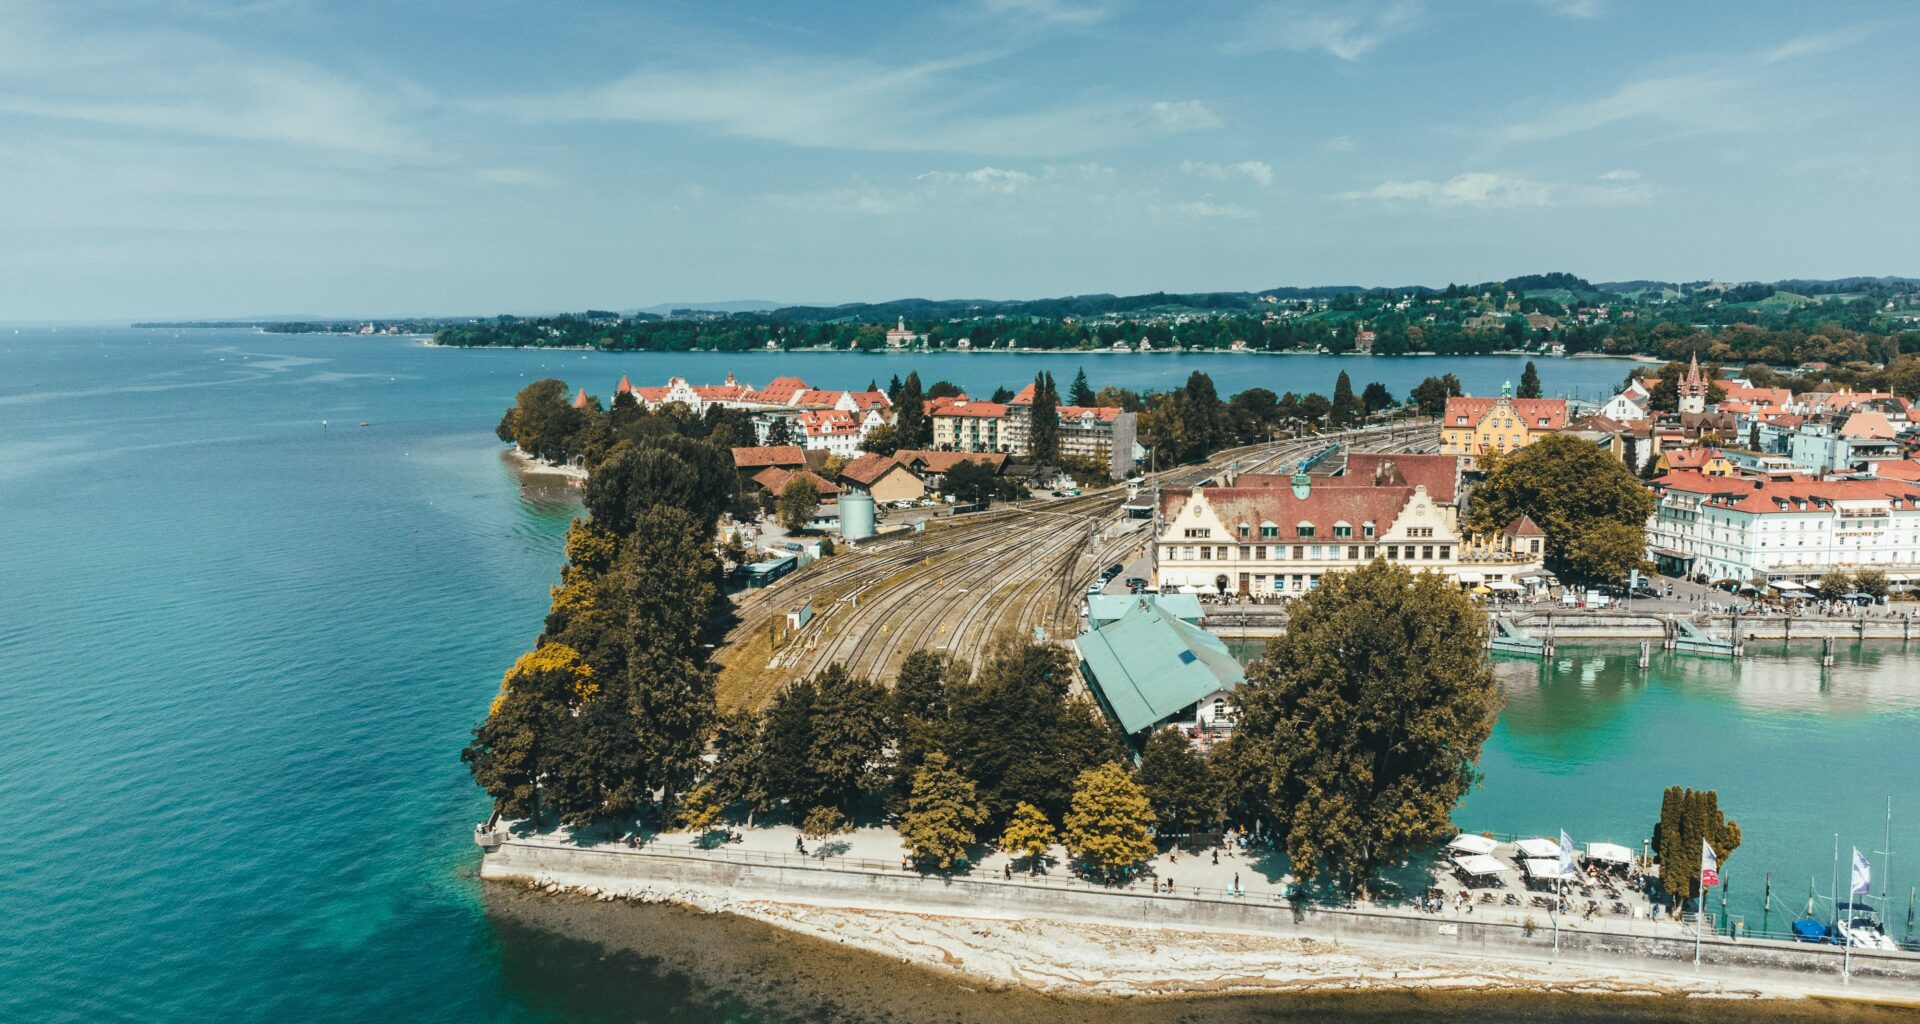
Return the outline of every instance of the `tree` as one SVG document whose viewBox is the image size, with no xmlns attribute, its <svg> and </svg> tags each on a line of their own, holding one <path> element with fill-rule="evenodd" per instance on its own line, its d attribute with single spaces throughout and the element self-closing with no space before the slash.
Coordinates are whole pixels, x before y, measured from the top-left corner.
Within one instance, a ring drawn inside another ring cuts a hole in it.
<svg viewBox="0 0 1920 1024">
<path fill-rule="evenodd" d="M 1043 372 L 1035 376 L 1033 398 L 1030 408 L 1029 439 L 1029 455 L 1037 464 L 1050 465 L 1059 462 L 1059 430 L 1058 401 L 1051 374 Z"/>
<path fill-rule="evenodd" d="M 881 424 L 870 429 L 860 445 L 863 451 L 882 456 L 891 456 L 901 448 L 898 429 L 892 424 Z"/>
<path fill-rule="evenodd" d="M 1001 477 L 990 464 L 967 458 L 958 462 L 943 475 L 942 489 L 957 501 L 968 504 L 980 503 L 989 504 L 997 497 L 1018 497 L 1019 486 Z"/>
<path fill-rule="evenodd" d="M 1546 532 L 1548 561 L 1576 573 L 1617 564 L 1612 556 L 1627 548 L 1644 548 L 1644 524 L 1655 508 L 1654 498 L 1621 461 L 1594 444 L 1566 434 L 1547 434 L 1528 446 L 1491 461 L 1486 480 L 1474 491 L 1469 530 L 1490 535 L 1521 515 L 1528 516 Z M 1643 536 L 1638 546 L 1625 542 L 1621 531 L 1609 531 L 1587 539 L 1587 532 L 1603 524 L 1619 525 Z M 1582 556 L 1576 565 L 1575 551 Z"/>
<path fill-rule="evenodd" d="M 964 662 L 952 662 L 931 651 L 915 650 L 903 659 L 891 693 L 891 715 L 895 778 L 893 789 L 898 799 L 904 799 L 910 790 L 913 774 L 928 755 L 944 746 L 950 722 L 947 690 L 949 678 L 965 679 L 969 671 Z"/>
<path fill-rule="evenodd" d="M 1023 634 L 1008 632 L 995 639 L 983 664 L 972 680 L 949 680 L 946 690 L 951 707 L 945 750 L 958 770 L 974 781 L 992 824 L 1003 827 L 1017 802 L 1030 802 L 1054 818 L 1064 813 L 1071 799 L 1073 780 L 1082 770 L 1124 756 L 1124 749 L 1108 720 L 1089 700 L 1068 695 L 1076 675 L 1065 649 L 1055 644 L 1035 642 Z"/>
<path fill-rule="evenodd" d="M 1885 598 L 1889 592 L 1888 580 L 1884 571 L 1876 569 L 1861 569 L 1854 574 L 1853 587 L 1855 591 L 1878 599 Z"/>
<path fill-rule="evenodd" d="M 1650 573 L 1652 568 L 1645 556 L 1645 529 L 1618 522 L 1599 522 L 1591 525 L 1575 536 L 1566 549 L 1565 564 L 1575 575 L 1585 579 L 1614 582 L 1626 580 L 1632 572 Z"/>
<path fill-rule="evenodd" d="M 911 372 L 901 386 L 898 398 L 895 402 L 895 424 L 901 447 L 912 449 L 923 449 L 931 447 L 932 437 L 932 423 L 925 411 L 926 396 L 922 392 L 922 386 L 917 372 Z"/>
<path fill-rule="evenodd" d="M 1288 628 L 1249 669 L 1247 681 L 1233 694 L 1238 716 L 1232 759 L 1247 788 L 1241 799 L 1279 827 L 1295 875 L 1307 880 L 1329 871 L 1350 892 L 1363 891 L 1379 865 L 1451 831 L 1450 811 L 1476 780 L 1475 763 L 1493 724 L 1500 696 L 1484 653 L 1487 619 L 1469 596 L 1446 578 L 1377 560 L 1353 571 L 1333 573 L 1291 606 Z"/>
<path fill-rule="evenodd" d="M 723 823 L 725 805 L 718 788 L 711 782 L 704 781 L 689 790 L 682 802 L 679 815 L 679 823 L 682 828 L 700 838 Z"/>
<path fill-rule="evenodd" d="M 501 440 L 515 444 L 529 455 L 552 462 L 563 462 L 581 452 L 590 418 L 585 411 L 572 408 L 565 381 L 549 378 L 533 382 L 518 393 L 514 404 L 505 414 L 495 430 Z"/>
<path fill-rule="evenodd" d="M 901 826 L 903 844 L 919 864 L 933 863 L 943 870 L 950 868 L 956 860 L 965 859 L 971 846 L 977 842 L 976 828 L 985 817 L 977 801 L 974 784 L 953 769 L 946 755 L 936 751 L 927 755 L 923 763 L 914 773 L 906 810 Z"/>
<path fill-rule="evenodd" d="M 1536 399 L 1541 397 L 1542 391 L 1540 378 L 1536 367 L 1533 361 L 1529 360 L 1525 365 L 1515 397 L 1523 399 Z"/>
<path fill-rule="evenodd" d="M 850 831 L 852 826 L 845 814 L 837 808 L 826 806 L 812 808 L 805 816 L 799 829 L 806 838 L 821 839 L 834 834 Z"/>
<path fill-rule="evenodd" d="M 1331 413 L 1331 404 L 1326 397 L 1316 392 L 1301 397 L 1297 405 L 1299 418 L 1310 426 L 1317 428 Z"/>
<path fill-rule="evenodd" d="M 1461 383 L 1455 375 L 1450 373 L 1440 376 L 1430 376 L 1422 380 L 1410 393 L 1421 415 L 1428 417 L 1438 417 L 1442 415 L 1448 398 L 1463 394 Z"/>
<path fill-rule="evenodd" d="M 795 682 L 778 692 L 768 706 L 762 720 L 755 774 L 769 801 L 785 801 L 791 813 L 819 807 L 856 808 L 865 792 L 881 779 L 884 768 L 882 757 L 889 733 L 886 689 L 861 677 L 849 675 L 838 662 L 815 675 Z"/>
<path fill-rule="evenodd" d="M 1010 854 L 1023 857 L 1028 861 L 1030 873 L 1037 874 L 1048 852 L 1056 840 L 1055 830 L 1043 811 L 1029 803 L 1022 801 L 1016 805 L 1012 817 L 1001 839 L 1001 846 Z"/>
<path fill-rule="evenodd" d="M 560 644 L 544 644 L 520 657 L 506 674 L 485 721 L 474 732 L 474 738 L 461 754 L 476 782 L 493 798 L 495 809 L 504 815 L 539 818 L 538 778 L 569 746 L 566 735 L 577 708 L 597 692 L 592 669 L 572 649 Z"/>
<path fill-rule="evenodd" d="M 1142 864 L 1156 852 L 1149 830 L 1156 818 L 1145 793 L 1120 762 L 1109 762 L 1079 773 L 1074 782 L 1071 805 L 1065 817 L 1063 837 L 1070 854 L 1093 872 L 1111 878 L 1123 870 Z"/>
<path fill-rule="evenodd" d="M 1717 790 L 1695 791 L 1678 786 L 1664 790 L 1660 817 L 1653 834 L 1653 848 L 1659 859 L 1662 888 L 1678 901 L 1699 897 L 1703 842 L 1712 848 L 1722 871 L 1741 841 L 1741 831 L 1737 823 L 1725 817 L 1718 805 Z"/>
<path fill-rule="evenodd" d="M 766 433 L 766 444 L 770 446 L 782 446 L 794 444 L 792 428 L 792 421 L 785 417 L 776 415 L 770 418 Z"/>
<path fill-rule="evenodd" d="M 1853 591 L 1853 580 L 1846 571 L 1838 569 L 1825 571 L 1816 584 L 1816 597 L 1826 601 L 1836 600 Z"/>
<path fill-rule="evenodd" d="M 1384 385 L 1376 381 L 1368 383 L 1361 393 L 1361 402 L 1366 412 L 1370 414 L 1391 408 L 1395 403 L 1391 393 Z"/>
<path fill-rule="evenodd" d="M 1623 464 L 1627 466 L 1630 472 L 1637 472 L 1641 465 L 1638 437 L 1630 432 L 1622 432 L 1620 436 L 1621 442 L 1621 457 Z"/>
<path fill-rule="evenodd" d="M 820 490 L 809 475 L 795 474 L 784 484 L 776 502 L 776 512 L 782 526 L 790 532 L 797 532 L 807 529 L 818 511 L 820 503 Z"/>
<path fill-rule="evenodd" d="M 1139 765 L 1139 780 L 1165 832 L 1192 831 L 1198 827 L 1218 820 L 1221 809 L 1221 793 L 1211 766 L 1179 729 L 1168 727 L 1155 732 L 1145 743 Z"/>
<path fill-rule="evenodd" d="M 703 525 L 704 532 L 711 535 L 721 515 L 732 503 L 739 480 L 729 453 L 703 441 L 674 434 L 664 434 L 641 441 L 619 443 L 593 471 L 585 488 L 584 501 L 596 524 L 617 537 L 631 532 L 636 518 L 653 505 L 671 506 L 691 512 Z"/>
<path fill-rule="evenodd" d="M 1097 405 L 1095 392 L 1091 389 L 1083 368 L 1077 368 L 1076 375 L 1070 387 L 1069 398 L 1069 404 L 1076 406 L 1088 407 Z"/>
<path fill-rule="evenodd" d="M 1013 391 L 1004 385 L 1000 385 L 995 388 L 988 400 L 995 403 L 1004 404 L 1010 402 L 1015 395 Z"/>
<path fill-rule="evenodd" d="M 1337 377 L 1330 409 L 1331 415 L 1331 425 L 1335 427 L 1345 427 L 1358 423 L 1364 416 L 1364 411 L 1354 392 L 1348 372 L 1342 370 Z"/>
</svg>

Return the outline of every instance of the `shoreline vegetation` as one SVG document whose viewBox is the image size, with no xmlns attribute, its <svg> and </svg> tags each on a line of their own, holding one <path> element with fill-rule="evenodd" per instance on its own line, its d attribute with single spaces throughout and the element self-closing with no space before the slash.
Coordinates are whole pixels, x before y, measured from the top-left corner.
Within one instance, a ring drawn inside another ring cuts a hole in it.
<svg viewBox="0 0 1920 1024">
<path fill-rule="evenodd" d="M 517 949 L 563 944 L 575 950 L 570 960 L 608 965 L 599 991 L 613 998 L 641 967 L 685 977 L 697 998 L 744 1001 L 775 1020 L 809 1020 L 830 1007 L 835 1019 L 861 1021 L 940 1019 L 965 1024 L 1027 1019 L 1060 1022 L 1183 1020 L 1200 1024 L 1248 1021 L 1418 1019 L 1442 1022 L 1503 1020 L 1716 1022 L 1754 1019 L 1758 1000 L 1773 1021 L 1917 1021 L 1920 1007 L 1862 998 L 1781 998 L 1785 993 L 1648 972 L 1469 957 L 1240 933 L 972 917 L 904 911 L 814 907 L 768 900 L 689 898 L 686 893 L 621 896 L 605 891 L 489 880 L 483 898 L 503 942 Z"/>
</svg>

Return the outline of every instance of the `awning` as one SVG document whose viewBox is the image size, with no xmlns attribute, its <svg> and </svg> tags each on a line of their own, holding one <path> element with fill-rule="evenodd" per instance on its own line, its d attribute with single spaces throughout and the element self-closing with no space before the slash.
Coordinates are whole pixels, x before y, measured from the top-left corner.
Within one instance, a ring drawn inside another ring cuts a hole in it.
<svg viewBox="0 0 1920 1024">
<path fill-rule="evenodd" d="M 1578 873 L 1570 867 L 1563 873 L 1557 855 L 1552 858 L 1529 858 L 1524 861 L 1524 866 L 1529 877 L 1537 879 L 1552 879 L 1564 877 L 1576 877 Z"/>
<path fill-rule="evenodd" d="M 1890 583 L 1907 583 L 1913 581 L 1913 577 L 1904 574 L 1890 573 L 1885 575 L 1886 581 Z"/>
<path fill-rule="evenodd" d="M 1162 587 L 1175 587 L 1183 585 L 1187 582 L 1185 574 L 1179 573 L 1174 573 L 1164 572 L 1160 574 L 1160 582 Z"/>
<path fill-rule="evenodd" d="M 1806 589 L 1802 584 L 1789 580 L 1781 580 L 1777 581 L 1772 581 L 1768 584 L 1773 588 L 1784 591 L 1793 590 L 1801 590 Z"/>
<path fill-rule="evenodd" d="M 1492 857 L 1482 854 L 1473 854 L 1454 858 L 1454 862 L 1459 869 L 1470 876 L 1486 876 L 1503 874 L 1507 869 L 1505 865 Z"/>
<path fill-rule="evenodd" d="M 1532 838 L 1518 841 L 1515 845 L 1525 858 L 1559 858 L 1560 848 L 1558 841 L 1542 838 Z"/>
<path fill-rule="evenodd" d="M 1491 581 L 1484 585 L 1491 590 L 1498 591 L 1508 591 L 1515 592 L 1523 590 L 1521 586 L 1515 583 L 1504 581 Z"/>
<path fill-rule="evenodd" d="M 1619 864 L 1630 864 L 1633 859 L 1633 851 L 1618 844 L 1600 842 L 1587 844 L 1587 859 L 1600 862 Z"/>
<path fill-rule="evenodd" d="M 1485 855 L 1491 854 L 1498 845 L 1496 841 L 1487 837 L 1475 834 L 1462 834 L 1457 836 L 1446 845 L 1448 849 L 1464 854 L 1471 854 Z"/>
<path fill-rule="evenodd" d="M 1787 599 L 1804 600 L 1811 600 L 1816 595 L 1803 591 L 1791 591 L 1783 592 L 1780 596 Z"/>
<path fill-rule="evenodd" d="M 1484 579 L 1484 575 L 1478 571 L 1461 571 L 1457 578 L 1464 583 L 1481 583 Z"/>
<path fill-rule="evenodd" d="M 1658 547 L 1651 547 L 1650 550 L 1657 556 L 1675 560 L 1691 560 L 1696 556 L 1668 548 Z"/>
</svg>

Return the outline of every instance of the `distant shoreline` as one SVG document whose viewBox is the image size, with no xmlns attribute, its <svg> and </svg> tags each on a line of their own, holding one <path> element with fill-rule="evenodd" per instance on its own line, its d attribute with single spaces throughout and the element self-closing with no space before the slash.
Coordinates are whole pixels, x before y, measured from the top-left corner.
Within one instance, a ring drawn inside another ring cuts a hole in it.
<svg viewBox="0 0 1920 1024">
<path fill-rule="evenodd" d="M 1166 356 L 1193 355 L 1407 359 L 1466 359 L 1499 358 L 1611 360 L 1663 364 L 1657 357 L 1592 353 L 1557 355 L 1519 351 L 1447 354 L 1428 352 L 1395 354 L 1311 352 L 1296 350 L 1156 349 L 1145 353 L 1116 351 L 1111 349 L 914 349 L 866 350 L 816 347 L 771 349 L 691 349 L 685 350 L 611 349 L 594 346 L 444 345 L 425 337 L 422 347 L 461 351 L 503 350 L 510 351 L 586 352 L 613 355 L 684 355 L 693 354 L 750 355 L 809 355 L 820 354 L 890 356 L 1050 355 L 1067 356 Z"/>
</svg>

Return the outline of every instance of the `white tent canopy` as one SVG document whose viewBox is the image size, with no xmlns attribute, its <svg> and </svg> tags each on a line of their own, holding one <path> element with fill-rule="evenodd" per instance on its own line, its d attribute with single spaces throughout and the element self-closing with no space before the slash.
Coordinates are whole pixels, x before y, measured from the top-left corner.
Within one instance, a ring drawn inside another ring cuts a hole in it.
<svg viewBox="0 0 1920 1024">
<path fill-rule="evenodd" d="M 1553 879 L 1561 877 L 1575 877 L 1577 873 L 1571 867 L 1562 875 L 1559 858 L 1556 856 L 1551 858 L 1529 858 L 1524 861 L 1524 865 L 1529 877 L 1537 879 Z"/>
<path fill-rule="evenodd" d="M 1587 859 L 1606 863 L 1629 864 L 1633 861 L 1633 851 L 1624 846 L 1611 843 L 1598 842 L 1587 844 Z"/>
<path fill-rule="evenodd" d="M 1484 575 L 1476 571 L 1466 570 L 1458 573 L 1458 578 L 1460 582 L 1467 583 L 1481 583 L 1484 579 Z"/>
<path fill-rule="evenodd" d="M 1526 858 L 1553 858 L 1557 860 L 1560 854 L 1560 847 L 1557 841 L 1543 838 L 1532 838 L 1518 841 L 1515 845 Z"/>
<path fill-rule="evenodd" d="M 1476 834 L 1460 834 L 1448 843 L 1447 849 L 1465 854 L 1485 856 L 1491 854 L 1498 844 L 1495 840 Z"/>
<path fill-rule="evenodd" d="M 1515 583 L 1504 581 L 1492 581 L 1485 584 L 1489 589 L 1497 591 L 1519 591 L 1524 588 Z"/>
<path fill-rule="evenodd" d="M 1482 854 L 1474 854 L 1454 858 L 1454 862 L 1462 871 L 1471 876 L 1486 876 L 1502 874 L 1506 870 L 1506 866 L 1492 857 Z"/>
<path fill-rule="evenodd" d="M 1780 580 L 1778 581 L 1772 581 L 1769 585 L 1776 589 L 1784 591 L 1799 590 L 1805 589 L 1802 584 L 1789 580 Z"/>
</svg>

